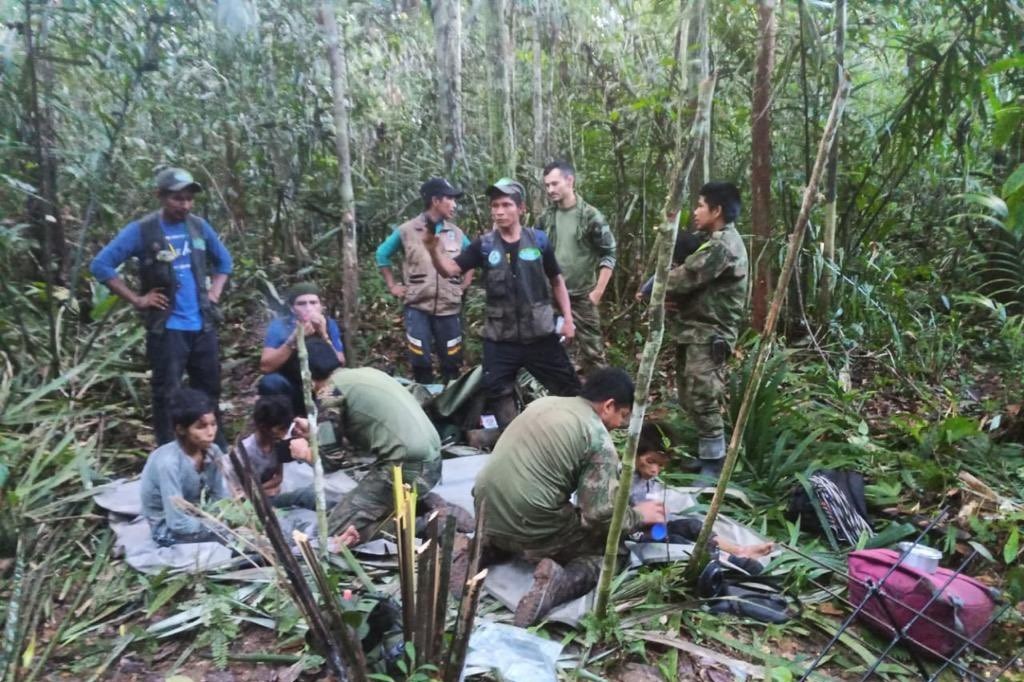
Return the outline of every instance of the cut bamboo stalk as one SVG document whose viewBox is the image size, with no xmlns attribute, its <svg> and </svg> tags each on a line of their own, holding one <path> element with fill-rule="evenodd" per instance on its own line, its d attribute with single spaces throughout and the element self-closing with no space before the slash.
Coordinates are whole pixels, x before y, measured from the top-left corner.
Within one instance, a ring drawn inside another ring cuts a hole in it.
<svg viewBox="0 0 1024 682">
<path fill-rule="evenodd" d="M 416 628 L 412 635 L 415 651 L 415 659 L 418 666 L 428 662 L 428 644 L 432 639 L 432 630 L 433 600 L 431 599 L 435 575 L 434 566 L 436 555 L 436 541 L 427 539 L 417 550 L 416 602 L 415 606 L 416 616 Z"/>
<path fill-rule="evenodd" d="M 352 629 L 346 623 L 335 593 L 317 555 L 305 534 L 296 530 L 292 535 L 294 542 L 299 549 L 319 589 L 329 621 L 329 628 L 338 636 L 343 647 L 343 651 L 348 652 L 350 674 L 353 682 L 366 682 L 368 678 L 367 665 L 361 643 L 356 637 Z"/>
<path fill-rule="evenodd" d="M 229 449 L 229 456 L 279 561 L 289 579 L 285 583 L 293 600 L 303 613 L 315 641 L 332 671 L 342 680 L 348 680 L 349 676 L 341 644 L 323 621 L 320 611 L 302 571 L 282 533 L 275 514 L 252 471 L 248 454 L 240 440 L 236 449 Z"/>
<path fill-rule="evenodd" d="M 396 465 L 393 469 L 393 485 L 395 509 L 396 535 L 398 549 L 400 588 L 402 607 L 403 631 L 406 641 L 412 641 L 415 630 L 415 545 L 414 541 L 415 507 L 413 502 L 410 512 L 410 493 L 408 487 L 403 485 L 401 468 Z"/>
<path fill-rule="evenodd" d="M 732 433 L 728 449 L 717 486 L 688 566 L 687 580 L 695 583 L 706 562 L 706 545 L 712 533 L 712 529 L 738 457 L 741 440 L 761 382 L 767 361 L 774 347 L 776 323 L 795 267 L 812 208 L 817 198 L 817 190 L 828 154 L 837 133 L 850 90 L 850 81 L 846 79 L 836 93 L 823 135 L 820 141 L 815 162 L 804 193 L 800 211 L 788 244 L 786 255 L 772 299 L 755 362 L 748 381 Z"/>
<path fill-rule="evenodd" d="M 467 581 L 462 600 L 444 675 L 445 682 L 458 682 L 464 665 L 470 637 L 481 592 L 488 570 L 484 569 Z"/>
<path fill-rule="evenodd" d="M 443 645 L 443 639 L 448 611 L 449 588 L 454 542 L 456 530 L 456 520 L 451 514 L 445 517 L 445 524 L 442 532 L 436 586 L 437 595 L 433 620 L 435 624 L 434 637 L 430 645 L 432 655 L 430 660 L 440 661 Z"/>
</svg>

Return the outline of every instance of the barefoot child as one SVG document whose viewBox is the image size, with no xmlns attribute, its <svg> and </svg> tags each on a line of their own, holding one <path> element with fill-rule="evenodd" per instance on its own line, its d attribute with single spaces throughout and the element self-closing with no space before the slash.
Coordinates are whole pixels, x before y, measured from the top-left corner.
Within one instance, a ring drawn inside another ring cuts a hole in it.
<svg viewBox="0 0 1024 682">
<path fill-rule="evenodd" d="M 664 448 L 661 431 L 655 424 L 644 424 L 638 444 L 636 466 L 631 487 L 630 505 L 646 500 L 664 501 L 665 488 L 658 477 L 670 462 L 669 454 Z M 773 548 L 773 543 L 760 543 L 752 545 L 740 545 L 718 535 L 712 535 L 710 543 L 727 556 L 727 560 L 751 573 L 760 573 L 760 563 L 755 561 L 742 561 L 742 559 L 755 559 L 769 554 Z M 669 518 L 666 525 L 665 534 L 656 540 L 652 533 L 653 526 L 646 527 L 638 541 L 643 542 L 665 542 L 681 544 L 690 544 L 696 541 L 703 526 L 702 520 L 694 516 Z"/>
<path fill-rule="evenodd" d="M 206 394 L 195 389 L 181 388 L 173 392 L 167 401 L 175 439 L 159 447 L 149 455 L 142 473 L 141 499 L 143 514 L 149 522 L 153 540 L 164 547 L 180 543 L 213 542 L 226 542 L 227 534 L 213 524 L 188 514 L 177 506 L 174 500 L 179 497 L 196 506 L 227 497 L 228 493 L 219 460 L 225 456 L 214 442 L 218 430 L 214 404 Z"/>
</svg>

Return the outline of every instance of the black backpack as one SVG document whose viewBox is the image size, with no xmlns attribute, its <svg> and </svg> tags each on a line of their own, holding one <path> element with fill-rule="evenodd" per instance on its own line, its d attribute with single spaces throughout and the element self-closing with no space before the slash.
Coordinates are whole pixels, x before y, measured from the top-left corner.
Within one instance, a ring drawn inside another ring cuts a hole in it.
<svg viewBox="0 0 1024 682">
<path fill-rule="evenodd" d="M 800 518 L 801 529 L 823 534 L 837 549 L 839 543 L 855 546 L 860 536 L 865 533 L 869 536 L 874 534 L 869 523 L 864 490 L 864 478 L 859 472 L 842 470 L 819 470 L 806 477 L 798 476 L 799 484 L 792 489 L 786 517 L 793 522 Z"/>
</svg>

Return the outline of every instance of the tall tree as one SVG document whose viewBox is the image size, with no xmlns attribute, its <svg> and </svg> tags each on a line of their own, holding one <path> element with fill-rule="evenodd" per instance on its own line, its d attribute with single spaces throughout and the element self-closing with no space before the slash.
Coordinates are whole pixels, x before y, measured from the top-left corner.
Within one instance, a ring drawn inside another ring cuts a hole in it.
<svg viewBox="0 0 1024 682">
<path fill-rule="evenodd" d="M 840 142 L 839 132 L 837 137 L 830 149 L 826 168 L 825 187 L 825 219 L 823 241 L 823 253 L 824 261 L 820 283 L 818 308 L 820 319 L 825 319 L 830 313 L 833 278 L 833 271 L 836 267 L 835 260 L 835 246 L 837 215 L 838 154 Z M 834 93 L 840 89 L 845 77 L 844 72 L 847 11 L 845 0 L 836 0 L 834 8 L 834 56 L 835 60 Z"/>
<path fill-rule="evenodd" d="M 492 55 L 491 70 L 491 112 L 492 140 L 496 145 L 496 154 L 499 167 L 504 174 L 514 176 L 517 163 L 513 116 L 512 87 L 514 55 L 509 27 L 511 12 L 511 4 L 509 0 L 488 0 L 488 26 L 490 51 Z"/>
<path fill-rule="evenodd" d="M 542 12 L 542 0 L 536 0 L 532 25 L 533 37 L 532 87 L 533 139 L 533 161 L 535 166 L 539 168 L 546 164 L 547 150 L 546 132 L 544 108 L 543 55 L 541 38 L 543 17 Z M 540 193 L 535 193 L 535 210 L 540 208 Z"/>
<path fill-rule="evenodd" d="M 776 37 L 775 0 L 759 0 L 758 7 L 760 41 L 756 61 L 751 114 L 751 140 L 752 152 L 751 175 L 751 220 L 753 236 L 752 252 L 755 269 L 753 286 L 751 326 L 759 332 L 763 330 L 768 308 L 768 300 L 771 287 L 771 259 L 767 257 L 771 236 L 771 166 L 772 146 L 771 137 L 772 75 Z"/>
<path fill-rule="evenodd" d="M 346 54 L 342 43 L 331 0 L 323 0 L 316 15 L 326 42 L 326 52 L 331 74 L 332 92 L 332 106 L 335 146 L 338 164 L 342 208 L 341 227 L 343 316 L 344 331 L 349 341 L 346 345 L 346 356 L 349 364 L 355 364 L 357 350 L 353 341 L 357 333 L 359 284 L 358 275 L 357 234 L 350 148 L 349 114 L 346 102 L 349 95 L 347 76 Z"/>
<path fill-rule="evenodd" d="M 461 0 L 436 0 L 430 4 L 434 31 L 440 124 L 444 137 L 444 153 L 446 172 L 455 176 L 457 167 L 465 162 L 465 134 L 462 109 L 462 35 Z"/>
</svg>

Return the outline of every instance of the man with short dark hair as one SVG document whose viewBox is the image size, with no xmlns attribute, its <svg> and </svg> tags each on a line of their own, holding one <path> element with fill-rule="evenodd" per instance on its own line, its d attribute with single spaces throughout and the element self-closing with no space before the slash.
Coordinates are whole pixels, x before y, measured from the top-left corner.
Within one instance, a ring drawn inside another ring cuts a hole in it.
<svg viewBox="0 0 1024 682">
<path fill-rule="evenodd" d="M 578 394 L 579 380 L 555 331 L 554 301 L 564 317 L 562 335 L 567 343 L 575 336 L 574 320 L 564 279 L 547 237 L 543 232 L 520 225 L 526 196 L 523 186 L 513 179 L 502 178 L 485 190 L 489 198 L 494 229 L 475 240 L 453 260 L 437 248 L 437 237 L 428 231 L 423 232 L 424 242 L 438 272 L 450 277 L 477 268 L 483 269 L 486 295 L 483 360 L 483 384 L 499 426 L 503 429 L 516 415 L 514 387 L 517 372 L 524 367 L 552 394 L 565 396 Z"/>
<path fill-rule="evenodd" d="M 745 317 L 748 261 L 745 245 L 734 224 L 741 208 L 740 192 L 733 184 L 725 182 L 709 182 L 700 189 L 698 203 L 693 212 L 694 226 L 708 237 L 681 265 L 669 271 L 666 300 L 675 306 L 680 329 L 677 338 L 677 388 L 681 402 L 699 432 L 698 455 L 702 463 L 701 474 L 705 479 L 718 479 L 726 449 L 722 413 L 724 407 L 727 363 Z"/>
<path fill-rule="evenodd" d="M 288 289 L 287 300 L 290 310 L 288 315 L 274 319 L 268 326 L 260 359 L 260 370 L 263 374 L 257 385 L 257 391 L 260 396 L 283 395 L 288 397 L 296 414 L 306 414 L 305 397 L 303 393 L 297 349 L 297 325 L 302 323 L 307 348 L 317 344 L 324 344 L 333 350 L 340 364 L 345 365 L 344 347 L 338 322 L 332 318 L 324 317 L 319 287 L 314 282 L 300 282 Z"/>
<path fill-rule="evenodd" d="M 477 507 L 484 506 L 483 565 L 519 554 L 540 561 L 534 573 L 534 583 L 516 608 L 514 624 L 523 627 L 536 623 L 555 606 L 585 594 L 596 585 L 616 497 L 620 463 L 608 430 L 623 427 L 632 409 L 634 388 L 630 375 L 618 368 L 601 368 L 589 374 L 578 397 L 545 397 L 532 402 L 506 429 L 476 481 L 473 492 Z M 665 519 L 662 502 L 644 501 L 627 510 L 623 525 L 624 534 Z"/>
<path fill-rule="evenodd" d="M 167 167 L 156 175 L 155 183 L 160 209 L 128 224 L 92 261 L 90 272 L 113 292 L 133 305 L 142 315 L 147 330 L 146 353 L 150 365 L 154 428 L 158 445 L 175 439 L 167 406 L 168 395 L 181 385 L 182 375 L 187 371 L 190 386 L 204 392 L 211 398 L 216 409 L 220 394 L 219 342 L 216 329 L 221 316 L 217 306 L 232 268 L 232 258 L 208 222 L 191 213 L 195 195 L 203 189 L 186 170 Z M 138 259 L 142 293 L 134 292 L 118 273 L 118 267 L 131 256 Z M 223 448 L 226 443 L 223 429 L 218 429 L 217 441 Z"/>
<path fill-rule="evenodd" d="M 398 227 L 376 250 L 376 262 L 390 293 L 404 301 L 404 320 L 409 361 L 416 381 L 422 384 L 434 383 L 432 355 L 438 355 L 442 381 L 451 381 L 459 376 L 463 353 L 461 312 L 463 294 L 472 281 L 472 271 L 450 277 L 439 274 L 424 246 L 422 234 L 431 229 L 439 244 L 449 257 L 455 258 L 471 242 L 452 221 L 456 210 L 456 200 L 464 194 L 443 178 L 434 177 L 424 182 L 419 190 L 425 211 Z M 391 269 L 391 260 L 400 249 L 404 252 L 403 272 L 404 284 L 396 282 Z"/>
<path fill-rule="evenodd" d="M 368 541 L 376 534 L 394 511 L 393 466 L 402 468 L 403 481 L 413 487 L 422 499 L 439 480 L 441 473 L 440 438 L 433 424 L 411 394 L 393 378 L 375 368 L 342 369 L 335 355 L 321 344 L 310 349 L 309 366 L 322 416 L 331 422 L 336 435 L 344 437 L 356 453 L 376 457 L 367 474 L 330 511 L 328 522 L 331 534 L 342 534 L 348 544 Z M 298 418 L 293 436 L 308 437 L 308 421 Z"/>
<path fill-rule="evenodd" d="M 599 307 L 616 263 L 616 240 L 606 220 L 599 210 L 586 202 L 575 190 L 576 174 L 572 165 L 565 161 L 554 161 L 543 168 L 543 182 L 551 204 L 538 220 L 537 227 L 546 232 L 562 269 L 569 293 L 577 334 L 573 349 L 581 372 L 586 373 L 596 367 L 606 365 L 603 333 L 601 328 Z"/>
</svg>

